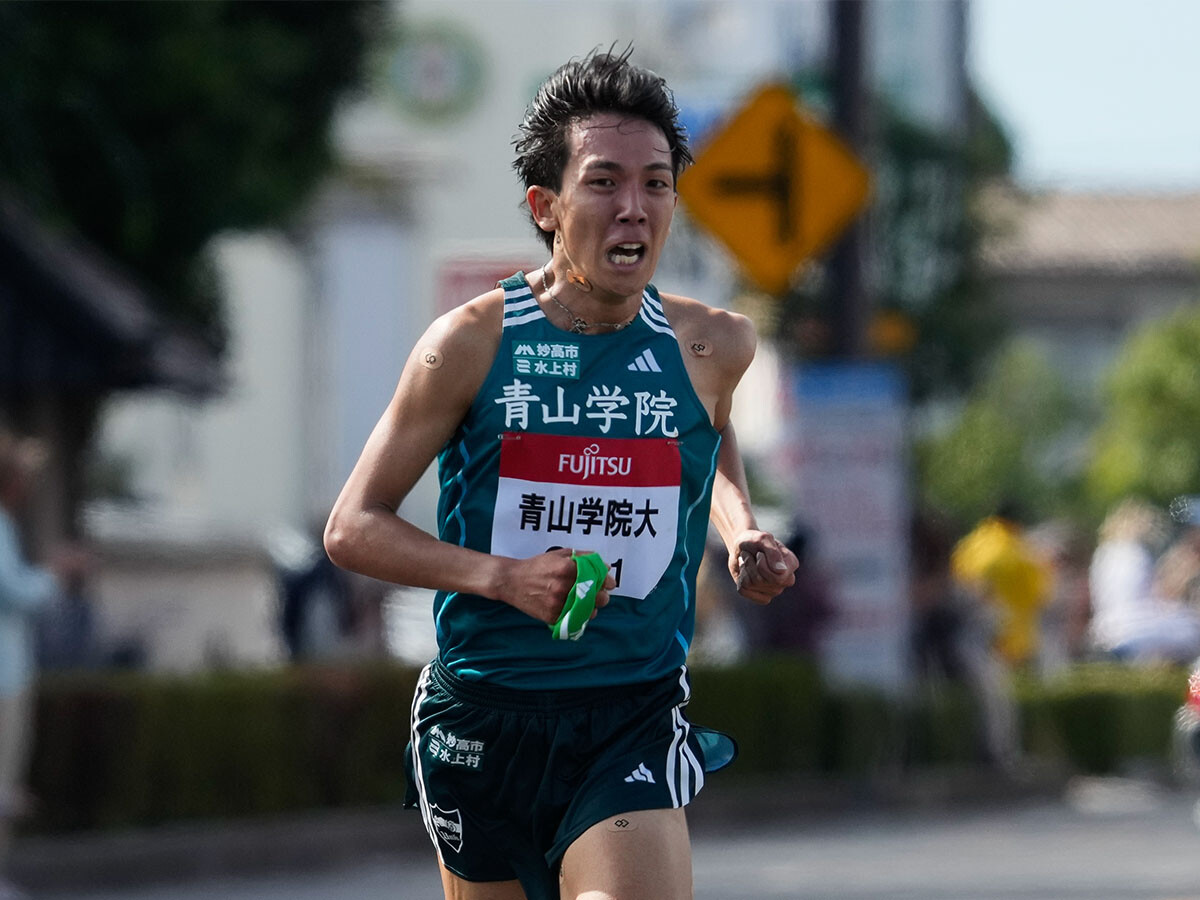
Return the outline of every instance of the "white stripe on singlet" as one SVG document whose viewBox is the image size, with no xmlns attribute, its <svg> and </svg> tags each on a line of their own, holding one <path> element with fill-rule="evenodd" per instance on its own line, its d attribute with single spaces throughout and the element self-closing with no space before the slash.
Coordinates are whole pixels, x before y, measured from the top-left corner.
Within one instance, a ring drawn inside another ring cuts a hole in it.
<svg viewBox="0 0 1200 900">
<path fill-rule="evenodd" d="M 546 317 L 527 286 L 513 289 L 505 289 L 505 295 L 503 313 L 503 328 L 518 325 Z"/>
<path fill-rule="evenodd" d="M 643 301 L 640 312 L 640 316 L 649 327 L 656 332 L 676 337 L 671 327 L 660 302 L 654 299 L 647 289 L 643 293 Z"/>
</svg>

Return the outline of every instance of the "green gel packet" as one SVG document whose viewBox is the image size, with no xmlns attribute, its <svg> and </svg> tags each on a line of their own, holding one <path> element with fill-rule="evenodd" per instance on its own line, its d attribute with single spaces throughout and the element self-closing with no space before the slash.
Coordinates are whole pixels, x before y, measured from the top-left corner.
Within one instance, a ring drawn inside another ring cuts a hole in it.
<svg viewBox="0 0 1200 900">
<path fill-rule="evenodd" d="M 582 636 L 594 610 L 597 596 L 602 587 L 607 574 L 608 568 L 597 552 L 572 555 L 576 564 L 577 578 L 570 591 L 559 618 L 554 625 L 549 626 L 553 639 L 576 641 Z"/>
</svg>

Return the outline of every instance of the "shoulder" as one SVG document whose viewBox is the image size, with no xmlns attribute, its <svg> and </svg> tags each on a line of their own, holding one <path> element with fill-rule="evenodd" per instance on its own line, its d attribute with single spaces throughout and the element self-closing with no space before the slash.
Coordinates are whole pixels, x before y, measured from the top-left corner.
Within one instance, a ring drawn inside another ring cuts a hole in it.
<svg viewBox="0 0 1200 900">
<path fill-rule="evenodd" d="M 504 290 L 494 289 L 447 312 L 435 319 L 414 346 L 402 376 L 397 399 L 427 397 L 429 403 L 464 408 L 486 379 L 500 343 L 502 329 Z"/>
<path fill-rule="evenodd" d="M 478 340 L 498 342 L 502 328 L 504 299 L 504 290 L 497 288 L 476 297 L 441 315 L 431 324 L 426 334 L 426 338 L 436 338 L 439 342 L 453 346 L 477 346 Z"/>
<path fill-rule="evenodd" d="M 664 310 L 686 356 L 709 358 L 714 365 L 739 378 L 753 359 L 757 344 L 756 330 L 750 319 L 738 313 L 714 307 L 695 299 L 679 295 L 662 293 L 660 297 Z"/>
<path fill-rule="evenodd" d="M 691 298 L 670 294 L 660 294 L 664 312 L 675 334 L 694 391 L 708 412 L 713 425 L 719 430 L 725 427 L 730 413 L 734 391 L 754 357 L 757 340 L 753 325 L 747 317 L 727 310 L 715 308 Z"/>
<path fill-rule="evenodd" d="M 471 370 L 482 367 L 484 372 L 489 368 L 500 342 L 503 320 L 504 291 L 497 288 L 468 301 L 438 317 L 428 328 L 413 350 L 412 362 L 434 371 L 448 366 L 446 374 L 465 375 L 464 366 Z"/>
</svg>

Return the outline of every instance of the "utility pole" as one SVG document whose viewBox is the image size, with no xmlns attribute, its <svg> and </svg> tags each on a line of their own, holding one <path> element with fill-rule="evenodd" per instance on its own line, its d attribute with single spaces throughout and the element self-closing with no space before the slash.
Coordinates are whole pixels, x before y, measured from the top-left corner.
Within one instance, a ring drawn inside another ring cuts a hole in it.
<svg viewBox="0 0 1200 900">
<path fill-rule="evenodd" d="M 842 138 L 861 158 L 866 144 L 866 97 L 863 84 L 865 17 L 869 13 L 868 0 L 830 0 L 832 46 L 830 55 L 833 90 L 833 125 Z M 865 355 L 867 326 L 870 312 L 863 276 L 865 253 L 865 223 L 860 217 L 849 228 L 833 250 L 828 267 L 831 341 L 834 355 L 844 359 L 857 359 Z"/>
</svg>

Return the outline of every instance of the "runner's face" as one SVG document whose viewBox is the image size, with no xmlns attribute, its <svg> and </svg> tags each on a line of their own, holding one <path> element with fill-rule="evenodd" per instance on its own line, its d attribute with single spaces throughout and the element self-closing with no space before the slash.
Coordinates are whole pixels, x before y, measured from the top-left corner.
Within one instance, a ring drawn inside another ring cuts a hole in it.
<svg viewBox="0 0 1200 900">
<path fill-rule="evenodd" d="M 608 112 L 581 121 L 568 132 L 569 157 L 563 173 L 561 189 L 551 202 L 557 236 L 562 242 L 554 252 L 565 251 L 566 262 L 604 292 L 621 297 L 639 295 L 652 276 L 668 232 L 677 199 L 669 145 L 662 130 L 648 121 Z"/>
</svg>

